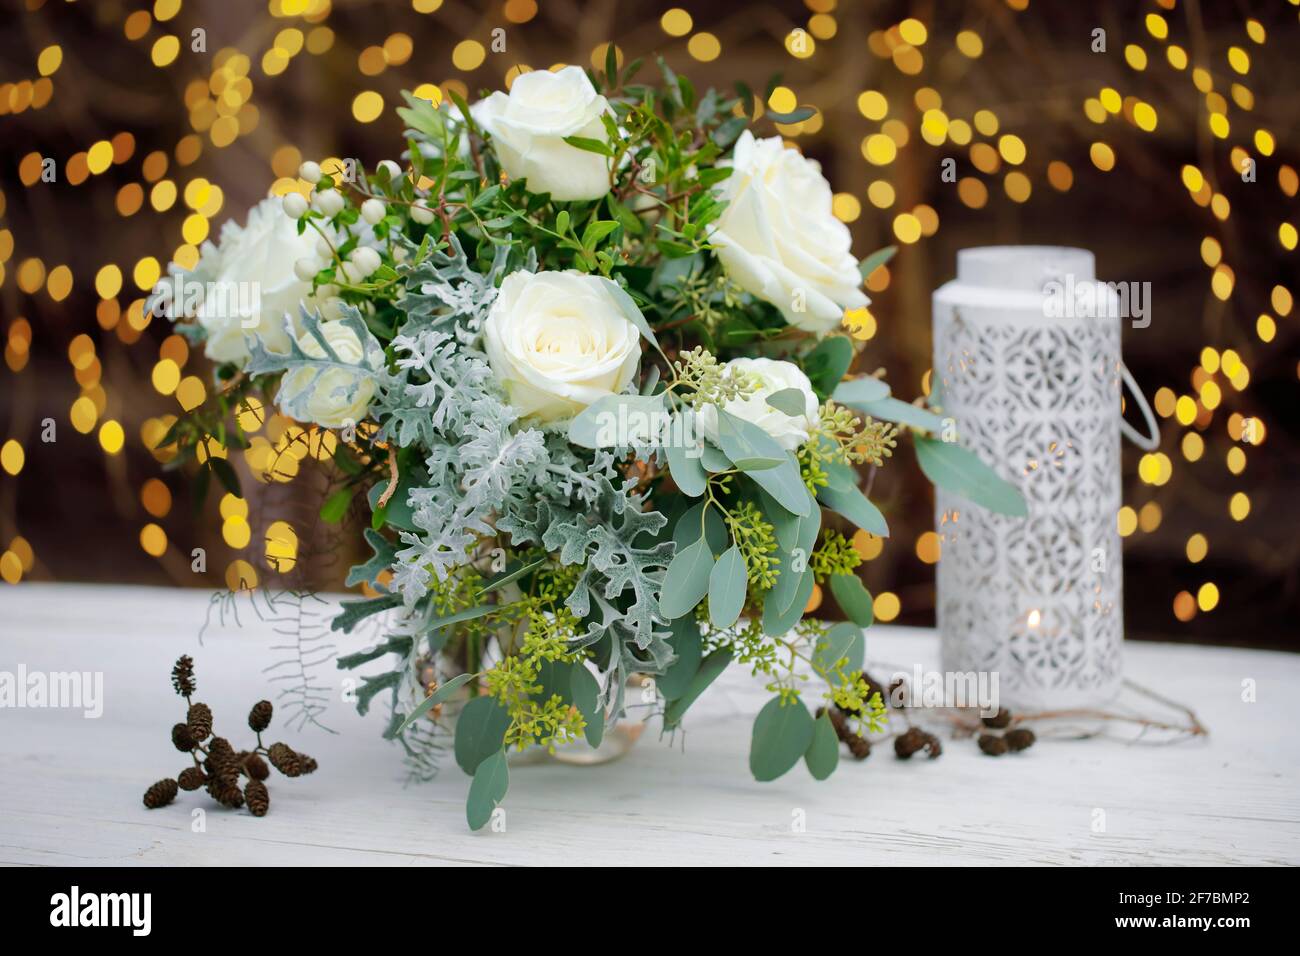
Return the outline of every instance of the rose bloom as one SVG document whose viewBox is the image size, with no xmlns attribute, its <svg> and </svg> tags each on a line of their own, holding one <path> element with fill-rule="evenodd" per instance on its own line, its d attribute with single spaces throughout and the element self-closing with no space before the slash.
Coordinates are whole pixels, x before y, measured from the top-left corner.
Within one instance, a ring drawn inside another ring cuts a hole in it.
<svg viewBox="0 0 1300 956">
<path fill-rule="evenodd" d="M 709 238 L 730 278 L 746 291 L 777 307 L 790 325 L 821 335 L 838 326 L 845 310 L 865 307 L 870 301 L 860 288 L 862 282 L 847 226 L 832 214 L 832 192 L 817 163 L 784 146 L 779 136 L 757 140 L 746 130 L 735 144 L 732 175 L 719 185 L 719 195 L 729 203 Z"/>
<path fill-rule="evenodd" d="M 485 348 L 494 374 L 520 415 L 546 421 L 572 416 L 602 396 L 621 393 L 636 374 L 641 353 L 640 332 L 633 320 L 641 315 L 630 298 L 613 280 L 574 271 L 529 273 L 521 271 L 505 277 L 483 327 Z"/>
<path fill-rule="evenodd" d="M 730 400 L 722 407 L 726 412 L 758 426 L 787 450 L 795 450 L 805 443 L 818 419 L 818 402 L 809 380 L 802 370 L 790 362 L 761 358 L 736 358 L 724 366 L 741 373 L 758 386 L 748 398 Z M 804 415 L 791 416 L 767 403 L 768 395 L 793 387 L 803 393 Z M 696 414 L 702 433 L 716 445 L 719 439 L 717 405 L 706 404 Z"/>
<path fill-rule="evenodd" d="M 600 117 L 611 110 L 605 98 L 597 93 L 583 69 L 571 65 L 556 72 L 537 70 L 516 77 L 508 94 L 498 91 L 471 108 L 474 119 L 492 136 L 492 144 L 503 168 L 513 179 L 526 179 L 526 188 L 533 193 L 548 193 L 557 201 L 600 199 L 611 189 L 608 157 L 565 144 L 564 137 L 574 136 L 606 142 L 608 138 Z"/>
<path fill-rule="evenodd" d="M 350 425 L 354 426 L 365 417 L 375 390 L 375 378 L 362 367 L 354 371 L 338 368 L 330 368 L 322 372 L 312 368 L 296 368 L 284 373 L 277 399 L 285 414 L 300 421 L 310 421 L 327 428 L 340 428 Z M 350 364 L 364 364 L 367 359 L 367 348 L 354 329 L 340 321 L 322 322 L 320 327 L 325 340 L 341 361 Z M 298 345 L 307 355 L 316 358 L 327 358 L 326 351 L 310 331 L 304 330 L 297 338 Z"/>
<path fill-rule="evenodd" d="M 196 269 L 186 275 L 186 281 L 216 285 L 199 306 L 194 316 L 207 333 L 205 355 L 213 361 L 243 363 L 250 357 L 246 338 L 257 334 L 272 351 L 287 351 L 289 340 L 284 318 L 297 316 L 300 302 L 310 302 L 311 284 L 298 279 L 293 269 L 296 261 L 314 254 L 315 234 L 309 230 L 299 236 L 295 222 L 282 211 L 282 198 L 271 196 L 252 207 L 244 227 L 231 220 L 223 225 L 218 243 L 205 242 Z"/>
</svg>

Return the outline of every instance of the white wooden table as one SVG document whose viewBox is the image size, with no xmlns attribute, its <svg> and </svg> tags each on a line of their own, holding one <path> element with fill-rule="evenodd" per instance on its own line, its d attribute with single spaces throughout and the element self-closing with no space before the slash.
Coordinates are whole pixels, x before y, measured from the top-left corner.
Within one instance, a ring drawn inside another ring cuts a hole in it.
<svg viewBox="0 0 1300 956">
<path fill-rule="evenodd" d="M 322 720 L 338 732 L 272 730 L 320 760 L 314 776 L 274 782 L 271 814 L 261 819 L 216 808 L 201 791 L 154 812 L 140 805 L 145 786 L 184 767 L 168 736 L 184 705 L 169 688 L 170 665 L 181 652 L 196 658 L 200 695 L 238 746 L 248 705 L 275 692 L 261 668 L 277 660 L 270 631 L 245 617 L 244 628 L 210 629 L 199 644 L 208 595 L 195 591 L 27 584 L 0 589 L 0 672 L 100 671 L 104 678 L 104 710 L 98 720 L 64 709 L 0 709 L 0 864 L 126 864 L 717 864 L 1300 864 L 1300 657 L 1278 653 L 1148 644 L 1127 646 L 1129 676 L 1197 709 L 1210 739 L 1156 747 L 1108 739 L 1044 742 L 1020 756 L 994 759 L 980 755 L 971 741 L 946 740 L 941 759 L 900 761 L 881 746 L 863 764 L 844 759 L 831 780 L 816 784 L 801 765 L 776 783 L 758 784 L 747 772 L 751 720 L 765 693 L 739 669 L 724 676 L 689 714 L 685 748 L 670 747 L 651 726 L 629 757 L 593 769 L 546 763 L 513 769 L 505 832 L 467 832 L 463 807 L 468 780 L 451 761 L 432 784 L 408 785 L 398 749 L 380 739 L 384 705 L 364 719 L 338 698 Z M 935 664 L 938 644 L 931 632 L 878 626 L 868 634 L 868 658 L 899 664 Z M 191 809 L 206 807 L 206 832 L 192 832 Z M 1242 680 L 1256 681 L 1257 702 L 1242 702 Z M 331 665 L 320 672 L 333 685 L 341 678 Z"/>
</svg>

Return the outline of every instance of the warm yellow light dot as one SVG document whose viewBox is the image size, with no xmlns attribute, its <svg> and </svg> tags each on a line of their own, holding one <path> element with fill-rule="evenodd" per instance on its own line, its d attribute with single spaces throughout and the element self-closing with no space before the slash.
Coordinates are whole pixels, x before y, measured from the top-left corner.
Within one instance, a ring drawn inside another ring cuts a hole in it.
<svg viewBox="0 0 1300 956">
<path fill-rule="evenodd" d="M 1139 528 L 1145 533 L 1152 533 L 1158 529 L 1162 519 L 1162 511 L 1158 503 L 1151 501 L 1143 505 L 1138 514 L 1138 520 Z"/>
<path fill-rule="evenodd" d="M 286 521 L 274 521 L 266 530 L 265 543 L 265 553 L 268 567 L 282 573 L 291 570 L 296 562 L 298 539 L 294 530 Z"/>
<path fill-rule="evenodd" d="M 844 326 L 849 329 L 853 338 L 859 341 L 867 341 L 874 337 L 877 331 L 877 323 L 873 316 L 867 308 L 848 310 L 842 320 Z"/>
<path fill-rule="evenodd" d="M 1161 417 L 1166 418 L 1170 417 L 1174 412 L 1176 401 L 1176 395 L 1170 388 L 1161 386 L 1154 395 L 1153 405 L 1157 414 Z"/>
<path fill-rule="evenodd" d="M 1144 70 L 1147 65 L 1147 54 L 1142 48 L 1134 44 L 1130 44 L 1125 47 L 1124 54 L 1125 59 L 1129 66 L 1135 70 L 1140 71 Z"/>
<path fill-rule="evenodd" d="M 1175 597 L 1173 604 L 1173 613 L 1180 622 L 1187 622 L 1193 619 L 1196 613 L 1196 605 L 1195 598 L 1188 592 L 1184 590 L 1179 592 Z"/>
<path fill-rule="evenodd" d="M 198 213 L 193 213 L 184 220 L 182 227 L 182 235 L 185 241 L 193 246 L 201 243 L 207 238 L 209 230 L 209 224 L 207 219 Z"/>
<path fill-rule="evenodd" d="M 833 198 L 832 210 L 834 215 L 843 222 L 850 223 L 856 221 L 861 213 L 861 203 L 852 193 L 837 193 Z"/>
<path fill-rule="evenodd" d="M 1222 399 L 1222 394 L 1218 384 L 1211 380 L 1207 380 L 1201 387 L 1201 404 L 1207 409 L 1212 410 L 1218 407 Z"/>
<path fill-rule="evenodd" d="M 886 591 L 875 596 L 873 603 L 873 611 L 875 620 L 886 623 L 892 621 L 897 617 L 901 609 L 900 599 L 892 592 Z"/>
<path fill-rule="evenodd" d="M 999 122 L 997 116 L 992 111 L 985 109 L 980 109 L 974 114 L 973 121 L 976 129 L 982 136 L 991 136 L 997 133 L 999 126 Z"/>
<path fill-rule="evenodd" d="M 1243 492 L 1236 492 L 1231 497 L 1229 503 L 1229 513 L 1232 518 L 1237 521 L 1243 521 L 1249 515 L 1251 507 L 1251 503 L 1248 495 Z"/>
<path fill-rule="evenodd" d="M 1181 176 L 1184 186 L 1191 192 L 1196 193 L 1200 191 L 1204 185 L 1204 179 L 1202 173 L 1197 167 L 1189 165 L 1183 165 L 1181 172 Z"/>
<path fill-rule="evenodd" d="M 99 443 L 105 452 L 114 455 L 120 452 L 124 443 L 124 432 L 120 423 L 115 420 L 109 419 L 101 425 L 98 434 Z"/>
<path fill-rule="evenodd" d="M 116 296 L 120 291 L 122 284 L 122 273 L 118 266 L 111 263 L 102 267 L 96 274 L 95 283 L 96 291 L 101 298 L 107 299 Z"/>
<path fill-rule="evenodd" d="M 789 53 L 799 59 L 807 59 L 814 54 L 816 46 L 815 40 L 808 32 L 801 28 L 796 28 L 784 37 L 784 46 Z"/>
<path fill-rule="evenodd" d="M 1161 40 L 1167 39 L 1168 33 L 1168 23 L 1161 15 L 1154 13 L 1148 13 L 1145 19 L 1145 24 L 1148 31 L 1154 38 Z"/>
<path fill-rule="evenodd" d="M 1279 240 L 1283 247 L 1289 251 L 1294 250 L 1297 245 L 1297 230 L 1295 226 L 1289 222 L 1285 222 L 1280 225 L 1278 230 Z"/>
<path fill-rule="evenodd" d="M 170 65 L 177 57 L 180 51 L 179 39 L 172 35 L 165 35 L 158 38 L 153 45 L 151 53 L 151 59 L 156 66 L 163 67 Z"/>
<path fill-rule="evenodd" d="M 443 0 L 412 0 L 412 6 L 415 12 L 425 14 L 435 12 L 442 6 Z"/>
<path fill-rule="evenodd" d="M 1144 131 L 1150 132 L 1156 129 L 1158 122 L 1158 118 L 1155 110 L 1149 103 L 1139 102 L 1133 108 L 1133 116 L 1135 124 Z"/>
<path fill-rule="evenodd" d="M 360 123 L 370 123 L 377 119 L 383 111 L 384 103 L 382 96 L 378 92 L 366 90 L 356 95 L 352 104 L 353 117 Z"/>
<path fill-rule="evenodd" d="M 179 382 L 175 390 L 176 398 L 184 410 L 189 411 L 201 405 L 206 398 L 206 388 L 202 380 L 196 376 L 187 376 Z"/>
<path fill-rule="evenodd" d="M 882 94 L 874 90 L 868 90 L 863 92 L 858 96 L 857 105 L 860 113 L 869 120 L 882 120 L 888 113 L 888 102 Z"/>
<path fill-rule="evenodd" d="M 176 391 L 180 381 L 180 369 L 176 362 L 170 359 L 163 359 L 154 365 L 151 375 L 152 384 L 156 391 L 163 395 L 169 395 Z"/>
<path fill-rule="evenodd" d="M 1004 179 L 1004 190 L 1009 198 L 1018 203 L 1026 202 L 1030 198 L 1032 187 L 1030 180 L 1024 173 L 1017 170 L 1008 173 Z"/>
<path fill-rule="evenodd" d="M 924 44 L 929 36 L 926 26 L 919 20 L 915 18 L 908 18 L 901 21 L 898 25 L 899 34 L 905 42 L 913 46 L 920 46 Z"/>
<path fill-rule="evenodd" d="M 75 400 L 71 407 L 69 417 L 74 429 L 83 434 L 89 434 L 94 428 L 98 418 L 98 410 L 93 399 L 83 395 Z"/>
<path fill-rule="evenodd" d="M 1198 432 L 1190 431 L 1184 434 L 1181 443 L 1181 450 L 1186 460 L 1190 462 L 1198 461 L 1204 454 L 1204 441 Z"/>
<path fill-rule="evenodd" d="M 1205 535 L 1199 533 L 1195 533 L 1188 538 L 1185 549 L 1188 560 L 1192 563 L 1198 563 L 1204 559 L 1208 552 L 1208 543 Z"/>
<path fill-rule="evenodd" d="M 983 42 L 978 33 L 970 30 L 963 30 L 957 34 L 956 43 L 959 50 L 962 54 L 972 59 L 980 57 L 983 51 Z"/>
<path fill-rule="evenodd" d="M 924 564 L 935 564 L 940 560 L 941 546 L 939 537 L 934 531 L 925 531 L 919 537 L 916 544 L 916 555 Z"/>
<path fill-rule="evenodd" d="M 718 38 L 711 33 L 702 32 L 694 35 L 689 39 L 687 48 L 690 56 L 701 62 L 710 62 L 714 60 L 720 55 L 721 47 Z"/>
<path fill-rule="evenodd" d="M 902 213 L 895 217 L 893 224 L 893 230 L 896 237 L 902 242 L 906 244 L 914 243 L 921 237 L 922 229 L 919 219 L 910 213 Z"/>
<path fill-rule="evenodd" d="M 1112 114 L 1119 114 L 1122 108 L 1122 98 L 1118 91 L 1110 87 L 1104 87 L 1099 94 L 1098 99 L 1105 110 Z"/>
<path fill-rule="evenodd" d="M 693 26 L 693 19 L 689 12 L 681 8 L 672 8 L 663 14 L 659 22 L 664 32 L 671 36 L 678 37 L 688 34 Z"/>
<path fill-rule="evenodd" d="M 25 465 L 25 453 L 21 445 L 15 439 L 9 439 L 0 448 L 0 467 L 11 476 L 17 476 Z"/>
<path fill-rule="evenodd" d="M 888 136 L 882 133 L 877 133 L 866 138 L 863 143 L 862 150 L 864 157 L 871 163 L 875 165 L 887 165 L 895 160 L 897 153 L 897 147 L 894 141 Z"/>
<path fill-rule="evenodd" d="M 151 256 L 140 259 L 135 266 L 133 272 L 133 279 L 137 287 L 144 291 L 151 291 L 157 283 L 161 273 L 161 268 L 157 259 Z"/>
<path fill-rule="evenodd" d="M 1093 142 L 1090 148 L 1090 159 L 1099 170 L 1107 172 L 1113 169 L 1115 164 L 1115 155 L 1113 149 L 1107 144 L 1103 142 Z"/>
<path fill-rule="evenodd" d="M 1205 237 L 1202 241 L 1200 249 L 1203 262 L 1209 267 L 1213 268 L 1217 266 L 1221 260 L 1222 256 L 1222 251 L 1221 246 L 1217 239 L 1210 237 Z"/>
<path fill-rule="evenodd" d="M 787 86 L 776 86 L 768 98 L 767 104 L 769 108 L 779 113 L 788 113 L 794 110 L 798 104 L 797 95 Z"/>
<path fill-rule="evenodd" d="M 1139 461 L 1138 473 L 1141 480 L 1148 484 L 1159 486 L 1166 484 L 1172 475 L 1172 464 L 1168 456 L 1161 452 L 1144 454 Z"/>
<path fill-rule="evenodd" d="M 1217 137 L 1221 139 L 1226 139 L 1230 133 L 1230 124 L 1225 114 L 1221 113 L 1211 113 L 1209 119 L 1209 127 L 1212 133 Z"/>
<path fill-rule="evenodd" d="M 1219 602 L 1220 593 L 1218 588 L 1213 582 L 1206 582 L 1198 589 L 1197 596 L 1197 604 L 1201 611 L 1206 612 L 1213 610 Z"/>
<path fill-rule="evenodd" d="M 823 598 L 823 592 L 821 586 L 814 583 L 813 587 L 808 600 L 804 608 L 803 614 L 810 614 L 817 610 L 821 605 Z"/>
<path fill-rule="evenodd" d="M 1272 342 L 1276 334 L 1276 322 L 1269 314 L 1262 314 L 1257 318 L 1256 325 L 1256 332 L 1261 341 L 1266 343 Z"/>
<path fill-rule="evenodd" d="M 1290 314 L 1293 306 L 1293 298 L 1291 293 L 1286 287 L 1279 285 L 1275 285 L 1271 292 L 1270 299 L 1273 310 L 1280 316 L 1286 316 Z"/>
<path fill-rule="evenodd" d="M 1227 451 L 1226 460 L 1226 465 L 1229 471 L 1234 475 L 1239 474 L 1245 469 L 1247 462 L 1246 455 L 1242 448 L 1234 446 Z"/>
<path fill-rule="evenodd" d="M 223 522 L 222 529 L 223 539 L 228 546 L 235 549 L 245 548 L 251 540 L 251 528 L 243 516 L 237 515 L 232 515 Z"/>
<path fill-rule="evenodd" d="M 877 208 L 884 209 L 891 207 L 895 201 L 895 191 L 893 185 L 884 180 L 875 180 L 869 185 L 867 193 L 869 201 Z"/>
<path fill-rule="evenodd" d="M 1186 51 L 1180 46 L 1175 44 L 1169 46 L 1166 52 L 1167 60 L 1172 67 L 1177 70 L 1184 70 L 1188 64 L 1188 59 Z"/>
<path fill-rule="evenodd" d="M 51 270 L 46 281 L 46 290 L 53 301 L 57 302 L 64 300 L 71 293 L 73 280 L 72 272 L 67 265 L 60 265 Z"/>
<path fill-rule="evenodd" d="M 1018 165 L 1025 161 L 1027 151 L 1023 139 L 1013 134 L 1005 134 L 999 138 L 998 145 L 999 153 L 1005 161 L 1013 165 Z"/>
<path fill-rule="evenodd" d="M 49 46 L 42 50 L 37 59 L 37 69 L 41 76 L 51 76 L 59 69 L 63 58 L 61 47 L 57 44 Z"/>
<path fill-rule="evenodd" d="M 884 539 L 863 530 L 857 530 L 851 540 L 852 546 L 865 561 L 869 561 L 879 556 L 883 549 Z"/>
<path fill-rule="evenodd" d="M 142 549 L 148 554 L 154 557 L 160 557 L 167 551 L 167 537 L 165 531 L 158 525 L 152 522 L 145 525 L 141 530 L 139 539 Z"/>
<path fill-rule="evenodd" d="M 1250 68 L 1250 58 L 1245 50 L 1236 46 L 1234 46 L 1229 49 L 1227 56 L 1229 64 L 1235 72 L 1243 75 L 1248 73 Z"/>
<path fill-rule="evenodd" d="M 1117 529 L 1119 534 L 1123 537 L 1127 537 L 1133 534 L 1137 527 L 1138 520 L 1136 511 L 1127 505 L 1120 508 L 1117 515 Z"/>
</svg>

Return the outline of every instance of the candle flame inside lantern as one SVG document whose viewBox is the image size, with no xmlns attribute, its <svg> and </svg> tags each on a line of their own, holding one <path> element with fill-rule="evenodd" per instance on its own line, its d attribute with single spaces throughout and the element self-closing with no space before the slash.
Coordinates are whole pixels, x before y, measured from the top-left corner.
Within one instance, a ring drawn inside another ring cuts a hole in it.
<svg viewBox="0 0 1300 956">
<path fill-rule="evenodd" d="M 1028 613 L 1027 620 L 1028 627 L 1032 629 L 1037 628 L 1041 620 L 1041 612 L 1037 609 L 1033 609 Z"/>
</svg>

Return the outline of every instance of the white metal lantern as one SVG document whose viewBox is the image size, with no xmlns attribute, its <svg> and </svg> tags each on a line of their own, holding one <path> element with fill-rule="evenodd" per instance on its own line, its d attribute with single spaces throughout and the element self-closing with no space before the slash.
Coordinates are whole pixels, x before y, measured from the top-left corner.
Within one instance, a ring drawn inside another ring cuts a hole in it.
<svg viewBox="0 0 1300 956">
<path fill-rule="evenodd" d="M 933 295 L 934 356 L 932 390 L 943 415 L 955 420 L 957 439 L 1020 489 L 1028 504 L 1028 518 L 1000 516 L 938 489 L 935 518 L 942 543 L 937 578 L 937 613 L 945 670 L 997 672 L 1002 703 L 1015 708 L 1086 706 L 1112 699 L 1122 683 L 1122 568 L 1117 516 L 1121 503 L 1120 432 L 1133 432 L 1120 417 L 1122 382 L 1129 377 L 1121 362 L 1119 301 L 1114 288 L 1094 281 L 1094 256 L 1085 250 L 1056 247 L 983 247 L 958 252 L 958 276 Z M 1142 401 L 1149 428 L 1154 436 L 1156 424 Z M 1147 448 L 1155 441 L 1131 435 Z"/>
</svg>

